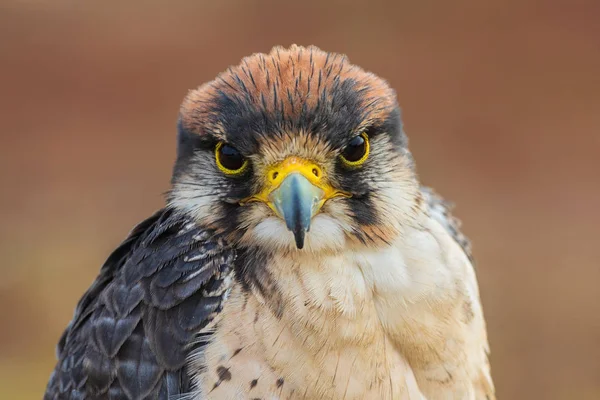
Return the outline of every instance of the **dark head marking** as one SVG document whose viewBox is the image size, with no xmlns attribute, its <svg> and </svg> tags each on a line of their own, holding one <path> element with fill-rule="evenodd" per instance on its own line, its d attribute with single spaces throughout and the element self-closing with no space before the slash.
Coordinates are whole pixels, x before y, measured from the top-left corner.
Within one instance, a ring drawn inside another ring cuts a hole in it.
<svg viewBox="0 0 600 400">
<path fill-rule="evenodd" d="M 323 51 L 313 46 L 306 48 L 293 45 L 288 49 L 276 47 L 268 54 L 257 54 L 244 58 L 238 66 L 231 67 L 212 81 L 190 92 L 181 106 L 179 124 L 179 157 L 185 157 L 190 154 L 189 146 L 198 146 L 206 136 L 213 136 L 236 145 L 240 151 L 254 151 L 262 137 L 287 135 L 291 132 L 303 131 L 321 135 L 339 145 L 346 138 L 347 134 L 374 124 L 382 128 L 393 128 L 396 136 L 404 136 L 400 130 L 395 93 L 384 80 L 350 63 L 346 56 Z M 399 142 L 404 142 L 403 138 L 398 137 Z"/>
</svg>

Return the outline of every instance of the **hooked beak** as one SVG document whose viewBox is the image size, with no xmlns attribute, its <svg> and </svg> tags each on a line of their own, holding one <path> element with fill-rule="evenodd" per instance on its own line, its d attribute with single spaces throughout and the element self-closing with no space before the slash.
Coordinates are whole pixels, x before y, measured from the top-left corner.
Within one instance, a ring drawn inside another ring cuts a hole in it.
<svg viewBox="0 0 600 400">
<path fill-rule="evenodd" d="M 289 157 L 282 162 L 269 168 L 267 172 L 267 184 L 261 192 L 243 201 L 242 204 L 251 201 L 261 201 L 267 204 L 278 216 L 284 220 L 288 229 L 293 233 L 297 249 L 303 249 L 306 233 L 309 232 L 312 218 L 319 212 L 325 201 L 331 198 L 341 196 L 350 197 L 347 193 L 334 189 L 325 178 L 320 167 L 314 163 L 298 157 Z"/>
<path fill-rule="evenodd" d="M 299 173 L 294 173 L 287 176 L 283 181 L 280 186 L 269 195 L 269 199 L 276 213 L 285 220 L 287 228 L 294 234 L 296 245 L 298 249 L 303 249 L 305 235 L 309 230 L 312 217 L 317 213 L 321 206 L 324 194 L 323 190 L 309 182 L 304 176 Z"/>
</svg>

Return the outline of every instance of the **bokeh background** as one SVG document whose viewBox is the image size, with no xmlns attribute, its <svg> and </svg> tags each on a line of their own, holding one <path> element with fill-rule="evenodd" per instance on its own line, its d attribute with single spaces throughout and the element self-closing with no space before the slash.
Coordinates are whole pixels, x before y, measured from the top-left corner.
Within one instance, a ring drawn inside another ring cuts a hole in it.
<svg viewBox="0 0 600 400">
<path fill-rule="evenodd" d="M 156 1 L 102 2 L 1 0 L 0 13 L 0 399 L 40 399 L 54 363 L 54 344 L 71 317 L 77 300 L 94 278 L 102 262 L 133 226 L 162 205 L 175 153 L 175 125 L 179 104 L 187 90 L 209 80 L 245 55 L 268 51 L 275 44 L 316 44 L 325 50 L 347 53 L 352 61 L 386 78 L 396 88 L 421 179 L 458 204 L 455 213 L 464 221 L 464 231 L 472 238 L 492 349 L 492 368 L 500 399 L 600 399 L 600 5 L 599 1 L 468 0 L 280 2 L 250 1 Z"/>
</svg>

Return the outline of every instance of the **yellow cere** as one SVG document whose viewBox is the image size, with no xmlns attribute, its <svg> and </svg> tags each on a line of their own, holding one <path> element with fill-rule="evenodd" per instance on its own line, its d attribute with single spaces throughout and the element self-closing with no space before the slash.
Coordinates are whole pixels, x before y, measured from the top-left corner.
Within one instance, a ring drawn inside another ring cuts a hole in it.
<svg viewBox="0 0 600 400">
<path fill-rule="evenodd" d="M 336 189 L 330 185 L 321 168 L 313 162 L 296 156 L 291 156 L 279 163 L 271 166 L 266 169 L 265 184 L 263 190 L 257 194 L 243 201 L 243 203 L 254 201 L 260 201 L 266 203 L 272 208 L 269 198 L 270 193 L 277 189 L 288 175 L 295 173 L 301 173 L 310 183 L 324 191 L 322 203 L 331 198 L 341 196 L 350 198 L 350 194 Z"/>
</svg>

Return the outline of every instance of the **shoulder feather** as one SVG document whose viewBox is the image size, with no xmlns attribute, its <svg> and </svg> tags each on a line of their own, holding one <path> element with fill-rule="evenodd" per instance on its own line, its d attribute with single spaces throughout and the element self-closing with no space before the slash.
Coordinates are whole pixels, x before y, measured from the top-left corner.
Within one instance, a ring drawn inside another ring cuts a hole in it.
<svg viewBox="0 0 600 400">
<path fill-rule="evenodd" d="M 95 398 L 144 399 L 165 399 L 189 390 L 191 383 L 185 370 L 187 358 L 191 351 L 205 343 L 196 336 L 221 310 L 231 285 L 233 272 L 234 251 L 223 239 L 210 230 L 203 229 L 173 210 L 163 209 L 136 227 L 127 238 L 109 257 L 101 269 L 100 274 L 79 302 L 72 321 L 60 339 L 58 347 L 58 362 L 49 382 L 44 399 L 90 399 Z"/>
</svg>

